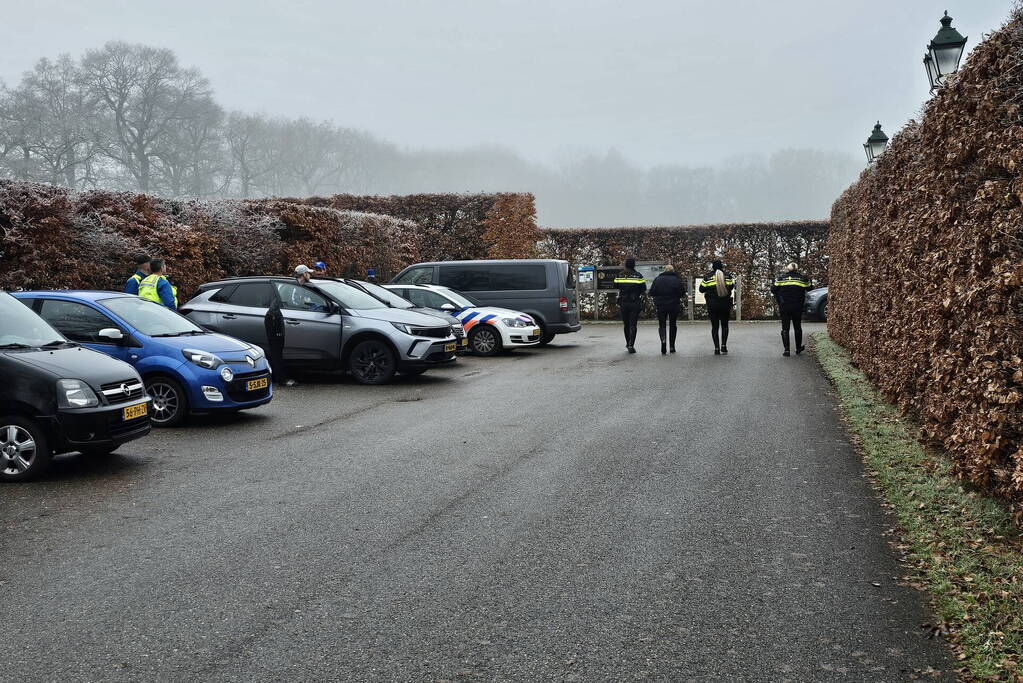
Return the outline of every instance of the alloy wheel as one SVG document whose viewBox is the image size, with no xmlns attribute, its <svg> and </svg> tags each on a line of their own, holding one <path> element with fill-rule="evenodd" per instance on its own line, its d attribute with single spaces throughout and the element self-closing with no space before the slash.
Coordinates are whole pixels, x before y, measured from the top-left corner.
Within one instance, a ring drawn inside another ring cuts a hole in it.
<svg viewBox="0 0 1023 683">
<path fill-rule="evenodd" d="M 0 471 L 6 475 L 19 475 L 30 469 L 37 454 L 37 446 L 31 433 L 23 427 L 18 425 L 2 425 L 0 429 Z"/>
<path fill-rule="evenodd" d="M 392 374 L 393 356 L 389 349 L 382 344 L 375 342 L 361 344 L 357 350 L 352 362 L 352 369 L 359 379 L 368 383 L 377 382 L 387 375 Z"/>
<path fill-rule="evenodd" d="M 149 393 L 153 401 L 153 410 L 152 421 L 157 424 L 163 424 L 173 420 L 180 409 L 181 398 L 174 387 L 157 379 L 149 385 Z"/>
<path fill-rule="evenodd" d="M 489 354 L 493 352 L 497 345 L 496 333 L 490 328 L 482 328 L 475 333 L 473 340 L 473 346 L 475 351 L 482 354 Z"/>
</svg>

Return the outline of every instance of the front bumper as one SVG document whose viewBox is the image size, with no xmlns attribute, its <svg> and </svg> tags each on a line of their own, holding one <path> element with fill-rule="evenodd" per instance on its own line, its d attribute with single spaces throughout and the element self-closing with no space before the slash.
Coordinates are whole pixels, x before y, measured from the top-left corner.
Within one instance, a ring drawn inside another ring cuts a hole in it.
<svg viewBox="0 0 1023 683">
<path fill-rule="evenodd" d="M 456 361 L 456 352 L 460 346 L 460 342 L 453 336 L 442 340 L 423 338 L 417 338 L 405 349 L 405 355 L 399 362 L 399 370 L 405 370 L 440 365 Z"/>
<path fill-rule="evenodd" d="M 48 428 L 48 436 L 51 448 L 55 454 L 87 448 L 102 448 L 121 444 L 147 435 L 151 430 L 150 416 L 152 411 L 152 401 L 147 396 L 142 399 L 113 406 L 108 405 L 91 408 L 70 409 L 58 411 L 57 415 L 43 419 Z M 136 406 L 146 404 L 146 415 L 125 420 L 125 409 Z"/>
<path fill-rule="evenodd" d="M 258 407 L 270 402 L 273 396 L 270 369 L 264 360 L 260 360 L 253 369 L 245 363 L 229 363 L 235 377 L 230 381 L 225 381 L 220 375 L 220 368 L 213 370 L 203 368 L 187 363 L 180 368 L 185 380 L 189 395 L 190 407 L 193 412 L 206 412 L 226 409 L 234 410 Z"/>
<path fill-rule="evenodd" d="M 538 326 L 525 328 L 513 327 L 503 327 L 500 329 L 504 346 L 509 347 L 514 347 L 531 346 L 539 344 L 542 335 L 540 327 Z"/>
</svg>

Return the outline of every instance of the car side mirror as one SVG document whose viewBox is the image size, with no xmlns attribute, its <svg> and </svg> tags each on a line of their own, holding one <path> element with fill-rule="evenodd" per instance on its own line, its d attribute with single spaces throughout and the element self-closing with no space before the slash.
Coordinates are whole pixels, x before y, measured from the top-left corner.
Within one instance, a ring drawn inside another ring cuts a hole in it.
<svg viewBox="0 0 1023 683">
<path fill-rule="evenodd" d="M 336 303 L 332 301 L 328 301 L 327 310 L 328 314 L 333 315 L 341 313 L 341 308 Z"/>
<path fill-rule="evenodd" d="M 441 306 L 441 310 L 446 311 L 452 312 L 457 310 L 456 306 L 450 303 L 446 303 Z"/>
<path fill-rule="evenodd" d="M 98 338 L 111 341 L 117 343 L 121 343 L 126 339 L 124 334 L 119 328 L 105 328 L 100 330 L 97 334 Z"/>
</svg>

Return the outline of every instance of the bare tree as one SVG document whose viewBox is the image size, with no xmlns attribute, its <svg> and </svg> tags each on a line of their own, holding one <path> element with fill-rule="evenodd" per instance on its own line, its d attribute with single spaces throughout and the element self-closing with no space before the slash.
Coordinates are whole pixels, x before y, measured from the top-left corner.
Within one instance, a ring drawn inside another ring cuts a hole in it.
<svg viewBox="0 0 1023 683">
<path fill-rule="evenodd" d="M 112 41 L 99 50 L 89 51 L 82 60 L 83 77 L 89 91 L 100 103 L 112 136 L 104 150 L 107 155 L 128 170 L 142 192 L 150 191 L 153 184 L 153 164 L 160 152 L 159 145 L 173 135 L 175 127 L 194 113 L 197 102 L 212 97 L 208 81 L 197 71 L 180 67 L 173 51 Z"/>
<path fill-rule="evenodd" d="M 207 197 L 219 194 L 227 183 L 230 169 L 226 159 L 221 126 L 224 118 L 223 110 L 208 96 L 196 98 L 182 106 L 180 119 L 155 142 L 153 155 L 161 186 L 173 197 Z"/>
</svg>

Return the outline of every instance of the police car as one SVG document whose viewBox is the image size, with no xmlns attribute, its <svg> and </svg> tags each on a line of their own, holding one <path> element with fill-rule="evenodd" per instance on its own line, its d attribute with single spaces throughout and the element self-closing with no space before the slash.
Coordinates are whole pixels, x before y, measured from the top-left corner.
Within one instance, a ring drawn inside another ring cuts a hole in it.
<svg viewBox="0 0 1023 683">
<path fill-rule="evenodd" d="M 394 284 L 386 287 L 419 307 L 446 312 L 460 321 L 468 337 L 470 351 L 480 355 L 494 355 L 504 350 L 539 345 L 541 338 L 541 328 L 532 317 L 522 312 L 484 305 L 466 294 L 438 285 L 424 285 Z"/>
</svg>

